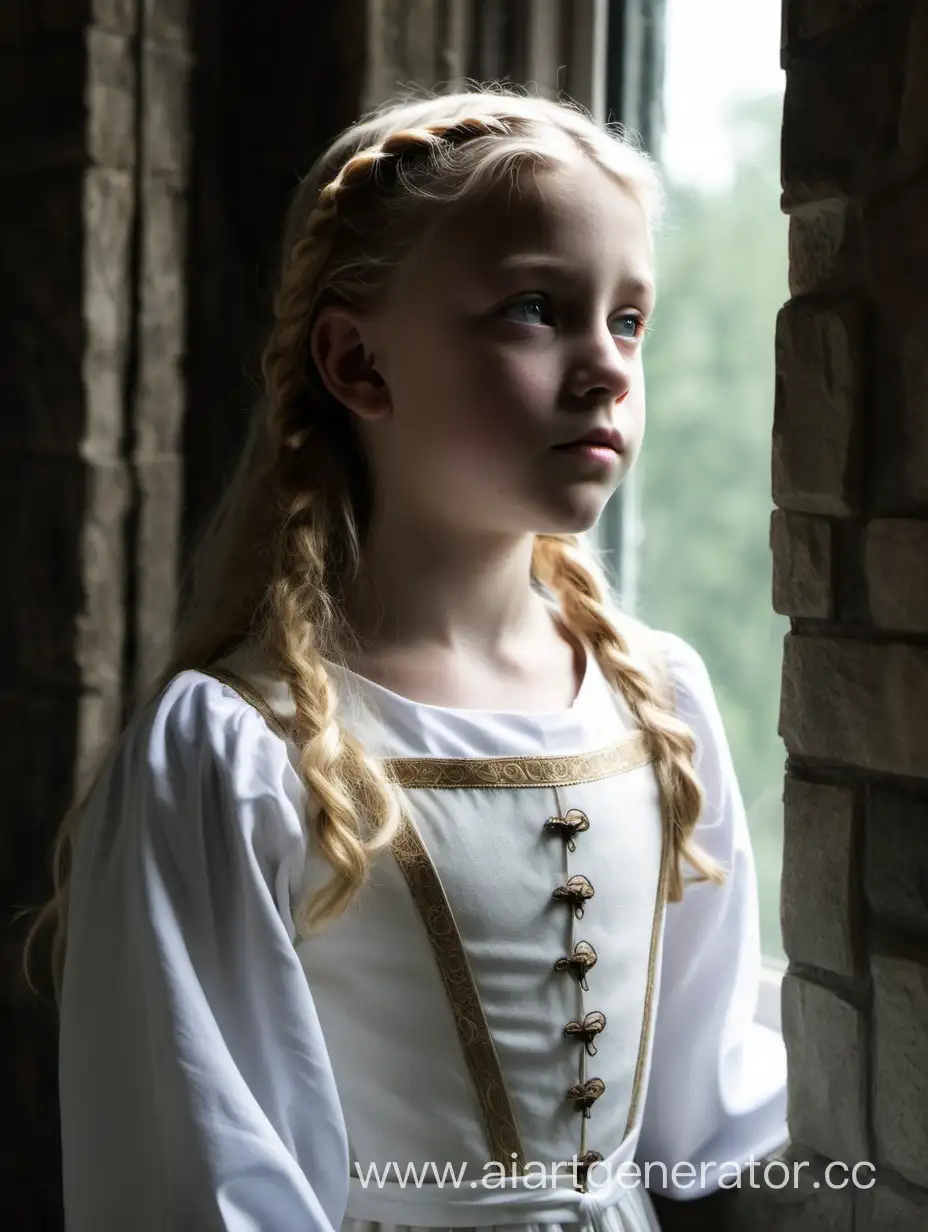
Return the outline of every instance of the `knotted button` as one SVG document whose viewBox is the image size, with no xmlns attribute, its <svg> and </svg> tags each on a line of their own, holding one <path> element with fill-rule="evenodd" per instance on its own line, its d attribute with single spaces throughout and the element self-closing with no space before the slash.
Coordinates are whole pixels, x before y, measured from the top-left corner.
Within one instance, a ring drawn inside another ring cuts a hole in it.
<svg viewBox="0 0 928 1232">
<path fill-rule="evenodd" d="M 583 990 L 588 991 L 588 984 L 586 978 L 586 972 L 594 966 L 597 960 L 597 955 L 593 947 L 588 942 L 581 940 L 575 946 L 571 955 L 562 957 L 556 960 L 554 967 L 555 971 L 569 970 Z"/>
<path fill-rule="evenodd" d="M 564 817 L 551 817 L 544 824 L 544 829 L 550 832 L 556 832 L 565 840 L 567 848 L 572 852 L 576 849 L 575 834 L 588 830 L 590 825 L 588 817 L 581 809 L 570 809 Z"/>
<path fill-rule="evenodd" d="M 602 1161 L 604 1157 L 600 1152 L 593 1150 L 588 1150 L 585 1154 L 576 1161 L 575 1174 L 576 1179 L 575 1184 L 575 1189 L 584 1189 L 586 1185 L 588 1173 L 590 1168 L 594 1163 Z"/>
<path fill-rule="evenodd" d="M 582 1110 L 585 1117 L 589 1117 L 592 1104 L 603 1094 L 606 1088 L 602 1079 L 597 1077 L 588 1079 L 584 1082 L 575 1084 L 568 1088 L 565 1094 L 566 1099 L 574 1101 L 576 1110 Z"/>
<path fill-rule="evenodd" d="M 570 877 L 566 884 L 557 887 L 552 894 L 552 899 L 560 901 L 568 901 L 572 904 L 576 919 L 582 919 L 584 912 L 584 902 L 595 895 L 595 890 L 592 884 L 585 876 L 578 874 Z"/>
<path fill-rule="evenodd" d="M 575 1037 L 581 1039 L 589 1056 L 596 1055 L 597 1050 L 593 1042 L 595 1036 L 604 1030 L 606 1023 L 606 1017 L 601 1011 L 593 1011 L 586 1014 L 582 1021 L 573 1020 L 567 1023 L 564 1029 L 564 1035 L 571 1038 Z"/>
</svg>

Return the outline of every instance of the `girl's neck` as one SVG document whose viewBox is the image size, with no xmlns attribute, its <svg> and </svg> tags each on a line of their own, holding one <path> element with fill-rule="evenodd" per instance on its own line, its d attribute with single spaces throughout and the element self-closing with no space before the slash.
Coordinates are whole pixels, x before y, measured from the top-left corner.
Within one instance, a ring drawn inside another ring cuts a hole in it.
<svg viewBox="0 0 928 1232">
<path fill-rule="evenodd" d="M 404 697 L 430 705 L 487 711 L 560 712 L 573 705 L 585 672 L 586 652 L 531 582 L 532 535 L 504 545 L 475 547 L 472 537 L 463 549 L 450 534 L 428 540 L 406 538 L 401 549 L 368 541 L 357 585 L 346 595 L 346 611 L 359 643 L 358 647 L 344 648 L 343 662 L 356 673 Z"/>
<path fill-rule="evenodd" d="M 408 553 L 393 572 L 380 573 L 379 618 L 372 592 L 374 574 L 365 570 L 366 592 L 349 612 L 357 631 L 360 648 L 345 652 L 343 662 L 356 673 L 408 699 L 433 706 L 489 712 L 550 713 L 570 709 L 578 694 L 586 669 L 586 651 L 531 584 L 530 549 L 463 571 L 452 567 L 448 560 Z"/>
<path fill-rule="evenodd" d="M 450 534 L 405 541 L 374 539 L 365 544 L 359 577 L 346 596 L 346 615 L 361 645 L 373 653 L 424 647 L 492 659 L 506 648 L 537 635 L 540 628 L 551 623 L 542 599 L 532 584 L 531 567 L 533 536 L 522 536 L 517 540 L 456 543 Z"/>
</svg>

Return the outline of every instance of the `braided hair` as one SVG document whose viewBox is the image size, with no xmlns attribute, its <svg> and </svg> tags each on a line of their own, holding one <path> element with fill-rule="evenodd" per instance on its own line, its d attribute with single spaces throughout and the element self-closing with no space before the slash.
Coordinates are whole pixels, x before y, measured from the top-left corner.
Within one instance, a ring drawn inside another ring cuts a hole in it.
<svg viewBox="0 0 928 1232">
<path fill-rule="evenodd" d="M 325 661 L 341 662 L 354 640 L 342 603 L 345 585 L 356 576 L 370 505 L 370 477 L 352 419 L 324 387 L 313 362 L 310 341 L 315 316 L 329 302 L 364 308 L 372 304 L 418 241 L 451 210 L 465 209 L 526 165 L 551 166 L 580 150 L 635 195 L 656 225 L 664 199 L 652 162 L 621 125 L 598 126 L 583 108 L 496 86 L 390 102 L 366 115 L 331 144 L 301 183 L 288 214 L 273 322 L 262 360 L 265 394 L 234 475 L 200 541 L 192 573 L 192 598 L 171 655 L 154 686 L 155 694 L 182 670 L 204 668 L 247 639 L 254 639 L 272 671 L 288 683 L 295 706 L 294 737 L 299 748 L 299 770 L 308 792 L 307 833 L 333 870 L 330 881 L 294 913 L 304 935 L 339 915 L 365 884 L 373 860 L 395 837 L 402 820 L 402 798 L 379 764 L 339 722 L 337 693 Z M 656 683 L 633 660 L 597 560 L 576 535 L 537 535 L 532 572 L 558 599 L 566 626 L 584 639 L 650 739 L 663 805 L 670 900 L 683 895 L 682 861 L 688 861 L 699 878 L 721 879 L 721 871 L 691 841 L 703 800 L 693 768 L 694 740 L 688 728 L 662 704 Z M 56 923 L 53 967 L 59 979 L 64 952 L 69 859 L 81 810 L 93 783 L 59 827 L 54 854 L 55 893 L 34 924 L 26 951 L 44 922 Z"/>
</svg>

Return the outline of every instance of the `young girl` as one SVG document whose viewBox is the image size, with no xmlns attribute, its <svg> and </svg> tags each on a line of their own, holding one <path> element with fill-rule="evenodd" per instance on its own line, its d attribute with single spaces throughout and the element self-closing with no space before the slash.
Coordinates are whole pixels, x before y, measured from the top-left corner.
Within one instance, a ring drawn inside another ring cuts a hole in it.
<svg viewBox="0 0 928 1232">
<path fill-rule="evenodd" d="M 45 914 L 57 912 L 62 953 L 60 1082 L 67 1226 L 70 1232 L 161 1232 L 168 1228 L 319 1232 L 579 1224 L 613 1232 L 651 1232 L 659 1226 L 645 1187 L 680 1200 L 704 1196 L 786 1139 L 783 1043 L 754 1024 L 759 958 L 755 879 L 743 808 L 712 688 L 699 655 L 677 636 L 653 632 L 618 609 L 583 538 L 637 458 L 645 426 L 642 339 L 655 297 L 651 234 L 661 200 L 653 164 L 622 132 L 599 129 L 581 109 L 496 88 L 387 107 L 342 134 L 303 181 L 289 220 L 273 329 L 263 359 L 267 403 L 204 551 L 199 597 L 172 661 L 58 841 L 71 873 Z"/>
</svg>

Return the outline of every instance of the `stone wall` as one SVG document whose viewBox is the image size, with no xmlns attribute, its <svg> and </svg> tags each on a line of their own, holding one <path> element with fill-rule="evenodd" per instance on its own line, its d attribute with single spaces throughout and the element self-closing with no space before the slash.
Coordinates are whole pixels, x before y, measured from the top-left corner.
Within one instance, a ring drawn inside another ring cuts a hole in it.
<svg viewBox="0 0 928 1232">
<path fill-rule="evenodd" d="M 35 903 L 47 894 L 48 840 L 82 770 L 89 765 L 103 733 L 116 727 L 122 714 L 129 549 L 125 530 L 133 487 L 124 447 L 132 337 L 133 255 L 138 192 L 138 75 L 137 14 L 133 4 L 31 3 L 9 0 L 0 19 L 0 246 L 3 284 L 0 365 L 4 382 L 4 407 L 0 422 L 0 485 L 4 514 L 0 536 L 0 726 L 3 832 L 0 897 L 8 909 Z M 18 974 L 23 927 L 4 930 L 0 1016 L 0 1086 L 14 1115 L 13 1136 L 0 1165 L 0 1224 L 6 1228 L 60 1227 L 54 1017 L 31 1006 Z"/>
<path fill-rule="evenodd" d="M 870 1161 L 877 1165 L 873 1189 L 811 1190 L 791 1208 L 798 1228 L 920 1230 L 928 1226 L 928 5 L 922 0 L 787 0 L 783 25 L 787 79 L 783 148 L 784 207 L 790 215 L 790 300 L 780 314 L 776 339 L 777 387 L 773 449 L 775 608 L 793 618 L 784 653 L 781 731 L 789 752 L 782 926 L 790 964 L 784 987 L 784 1024 L 790 1063 L 791 1157 L 818 1163 Z"/>
</svg>

